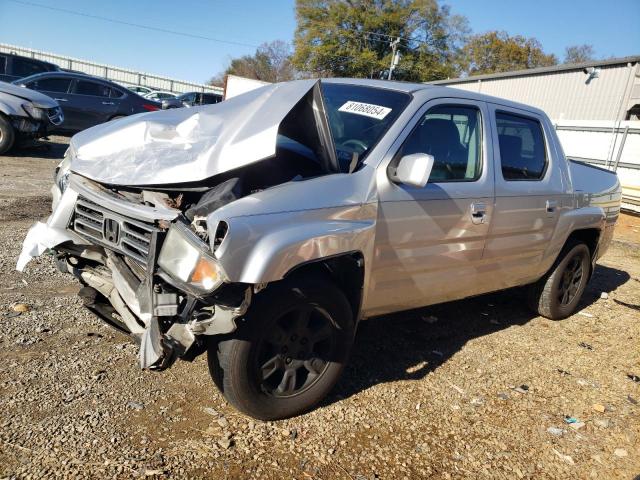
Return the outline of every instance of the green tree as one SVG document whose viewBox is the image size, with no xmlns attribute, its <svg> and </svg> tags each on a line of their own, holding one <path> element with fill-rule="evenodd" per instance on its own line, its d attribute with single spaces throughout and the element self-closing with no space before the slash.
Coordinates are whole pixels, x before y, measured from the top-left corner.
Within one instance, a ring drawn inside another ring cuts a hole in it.
<svg viewBox="0 0 640 480">
<path fill-rule="evenodd" d="M 400 60 L 394 72 L 393 79 L 425 81 L 450 77 L 459 74 L 459 54 L 464 40 L 469 31 L 466 18 L 451 13 L 449 7 L 439 4 L 437 0 L 296 0 L 296 11 L 297 27 L 295 32 L 293 64 L 299 70 L 315 76 L 363 77 L 378 78 L 388 70 L 392 57 L 391 41 L 400 37 L 398 48 Z"/>
<path fill-rule="evenodd" d="M 291 49 L 288 43 L 280 40 L 277 40 L 272 42 L 263 44 L 259 47 L 254 55 L 247 55 L 237 58 L 232 59 L 229 65 L 225 71 L 210 80 L 210 84 L 219 85 L 223 83 L 224 75 L 229 74 L 270 82 L 277 82 L 290 80 L 296 77 L 296 73 L 291 63 Z"/>
<path fill-rule="evenodd" d="M 481 74 L 527 69 L 546 66 L 556 65 L 558 61 L 554 54 L 545 54 L 539 41 L 534 38 L 527 38 L 519 35 L 511 36 L 505 31 L 492 31 L 472 36 L 464 46 L 462 61 L 468 75 Z"/>
<path fill-rule="evenodd" d="M 582 63 L 596 60 L 593 45 L 583 44 L 581 45 L 575 45 L 566 47 L 565 52 L 564 64 L 569 64 Z"/>
</svg>

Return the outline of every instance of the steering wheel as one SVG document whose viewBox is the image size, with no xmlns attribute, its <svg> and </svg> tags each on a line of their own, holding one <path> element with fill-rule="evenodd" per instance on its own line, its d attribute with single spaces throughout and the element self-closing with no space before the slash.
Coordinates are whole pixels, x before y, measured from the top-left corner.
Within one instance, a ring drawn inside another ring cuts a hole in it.
<svg viewBox="0 0 640 480">
<path fill-rule="evenodd" d="M 367 145 L 363 142 L 359 140 L 355 139 L 351 139 L 345 141 L 340 144 L 340 147 L 348 147 L 353 150 L 358 151 L 358 153 L 361 153 L 367 150 Z M 360 151 L 357 150 L 360 149 Z"/>
</svg>

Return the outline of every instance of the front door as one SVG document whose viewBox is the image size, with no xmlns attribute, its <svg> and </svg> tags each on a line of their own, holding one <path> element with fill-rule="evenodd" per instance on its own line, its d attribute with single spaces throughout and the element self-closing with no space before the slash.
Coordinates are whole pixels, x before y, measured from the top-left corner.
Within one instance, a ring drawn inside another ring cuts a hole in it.
<svg viewBox="0 0 640 480">
<path fill-rule="evenodd" d="M 391 163 L 398 161 L 402 156 L 414 153 L 425 153 L 434 156 L 434 167 L 424 189 L 390 182 L 388 175 L 378 174 L 379 205 L 374 256 L 365 306 L 364 316 L 369 316 L 456 299 L 484 292 L 483 250 L 492 215 L 494 188 L 493 156 L 487 119 L 488 111 L 485 102 L 444 98 L 429 101 L 413 119 L 414 127 L 393 156 Z M 388 169 L 384 161 L 379 168 Z"/>
</svg>

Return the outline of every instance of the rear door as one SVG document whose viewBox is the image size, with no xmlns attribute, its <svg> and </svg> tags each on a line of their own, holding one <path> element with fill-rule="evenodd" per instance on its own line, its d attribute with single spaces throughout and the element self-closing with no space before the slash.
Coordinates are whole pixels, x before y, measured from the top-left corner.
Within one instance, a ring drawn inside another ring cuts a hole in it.
<svg viewBox="0 0 640 480">
<path fill-rule="evenodd" d="M 565 201 L 563 179 L 549 140 L 552 134 L 544 118 L 532 112 L 495 104 L 489 104 L 492 134 L 494 141 L 495 175 L 495 207 L 485 250 L 485 256 L 495 274 L 488 277 L 493 289 L 507 288 L 536 280 L 546 269 L 543 258 L 557 224 L 559 213 Z"/>
<path fill-rule="evenodd" d="M 484 102 L 454 98 L 444 98 L 428 101 L 414 118 L 411 132 L 394 154 L 392 163 L 411 153 L 427 153 L 434 157 L 434 165 L 427 185 L 423 188 L 395 184 L 388 179 L 388 174 L 378 176 L 379 204 L 374 257 L 367 299 L 367 315 L 376 315 L 465 297 L 486 291 L 483 264 L 483 251 L 492 213 L 493 199 L 493 153 L 491 146 L 487 108 Z M 384 163 L 379 168 L 387 168 Z"/>
<path fill-rule="evenodd" d="M 111 86 L 88 79 L 76 79 L 73 84 L 71 92 L 68 96 L 67 108 L 72 118 L 72 124 L 74 129 L 81 130 L 107 121 L 113 117 L 116 113 L 118 105 L 118 100 L 111 98 Z"/>
</svg>

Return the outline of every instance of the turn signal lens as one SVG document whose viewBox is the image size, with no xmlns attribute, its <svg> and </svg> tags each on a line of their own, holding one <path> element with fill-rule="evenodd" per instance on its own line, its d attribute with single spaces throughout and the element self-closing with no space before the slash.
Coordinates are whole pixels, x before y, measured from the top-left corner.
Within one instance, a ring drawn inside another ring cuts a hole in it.
<svg viewBox="0 0 640 480">
<path fill-rule="evenodd" d="M 205 290 L 212 290 L 220 281 L 218 269 L 214 262 L 201 256 L 192 274 L 190 283 L 194 284 L 198 284 Z"/>
</svg>

